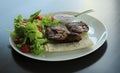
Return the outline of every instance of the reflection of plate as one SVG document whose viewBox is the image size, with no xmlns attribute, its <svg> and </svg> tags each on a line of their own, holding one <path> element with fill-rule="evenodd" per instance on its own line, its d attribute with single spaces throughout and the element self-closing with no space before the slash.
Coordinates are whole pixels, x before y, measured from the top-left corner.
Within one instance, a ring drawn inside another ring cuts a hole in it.
<svg viewBox="0 0 120 73">
<path fill-rule="evenodd" d="M 16 48 L 15 45 L 12 40 L 10 36 L 9 40 L 10 44 L 13 48 L 14 50 L 21 54 L 30 58 L 37 59 L 37 60 L 52 61 L 60 61 L 69 60 L 81 57 L 86 55 L 94 51 L 100 47 L 105 41 L 107 37 L 107 32 L 105 27 L 100 21 L 93 17 L 88 15 L 82 15 L 78 17 L 74 20 L 72 21 L 74 22 L 78 21 L 82 21 L 88 24 L 90 28 L 89 32 L 88 32 L 90 37 L 94 43 L 94 46 L 90 48 L 80 49 L 72 51 L 66 52 L 49 53 L 47 52 L 40 55 L 36 56 L 29 54 L 27 54 L 23 53 Z M 71 12 L 70 12 L 66 12 L 67 14 L 76 14 Z M 65 13 L 65 12 L 61 12 L 61 13 Z"/>
</svg>

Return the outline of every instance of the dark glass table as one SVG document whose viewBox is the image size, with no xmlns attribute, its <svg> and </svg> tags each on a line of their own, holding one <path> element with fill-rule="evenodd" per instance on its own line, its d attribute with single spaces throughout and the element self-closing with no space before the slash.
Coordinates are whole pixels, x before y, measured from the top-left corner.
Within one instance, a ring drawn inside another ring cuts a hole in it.
<svg viewBox="0 0 120 73">
<path fill-rule="evenodd" d="M 120 0 L 58 0 L 36 0 L 32 1 L 24 0 L 13 0 L 9 1 L 5 0 L 4 1 L 0 1 L 0 73 L 75 73 L 101 73 L 119 73 L 120 71 L 120 15 Z M 71 11 L 78 12 L 90 9 L 94 9 L 96 11 L 92 13 L 89 14 L 92 16 L 96 18 L 106 25 L 108 31 L 108 35 L 107 39 L 103 45 L 98 49 L 94 52 L 83 57 L 72 60 L 59 62 L 54 62 L 42 61 L 31 59 L 20 54 L 13 50 L 9 43 L 9 35 L 10 35 L 8 31 L 9 30 L 13 29 L 13 21 L 15 17 L 19 14 L 21 14 L 25 17 L 27 17 L 32 13 L 41 9 L 42 11 L 42 13 L 52 12 L 67 11 Z"/>
</svg>

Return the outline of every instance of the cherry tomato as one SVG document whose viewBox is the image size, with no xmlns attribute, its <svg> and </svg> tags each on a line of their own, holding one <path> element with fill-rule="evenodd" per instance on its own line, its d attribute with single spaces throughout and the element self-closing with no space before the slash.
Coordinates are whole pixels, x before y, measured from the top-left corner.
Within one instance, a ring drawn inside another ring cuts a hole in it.
<svg viewBox="0 0 120 73">
<path fill-rule="evenodd" d="M 26 44 L 24 44 L 23 46 L 22 44 L 21 51 L 24 53 L 29 53 L 30 51 L 30 45 Z"/>
<path fill-rule="evenodd" d="M 17 38 L 13 40 L 15 44 L 19 44 L 20 43 L 20 39 Z"/>
<path fill-rule="evenodd" d="M 42 20 L 42 16 L 37 16 L 36 19 L 41 20 Z"/>
<path fill-rule="evenodd" d="M 42 27 L 38 25 L 37 26 L 38 29 L 41 33 L 42 31 Z"/>
</svg>

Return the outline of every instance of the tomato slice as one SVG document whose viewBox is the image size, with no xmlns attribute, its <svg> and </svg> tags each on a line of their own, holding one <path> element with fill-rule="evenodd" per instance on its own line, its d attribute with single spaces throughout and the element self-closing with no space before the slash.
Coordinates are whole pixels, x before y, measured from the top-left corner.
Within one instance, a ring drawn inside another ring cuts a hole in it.
<svg viewBox="0 0 120 73">
<path fill-rule="evenodd" d="M 42 16 L 37 16 L 36 19 L 41 20 L 42 20 Z"/>
<path fill-rule="evenodd" d="M 38 30 L 41 32 L 42 32 L 42 27 L 39 25 L 37 25 Z"/>
<path fill-rule="evenodd" d="M 16 38 L 12 41 L 16 44 L 19 44 L 20 43 L 20 39 Z"/>
<path fill-rule="evenodd" d="M 24 53 L 29 53 L 30 51 L 30 45 L 26 44 L 24 44 L 23 46 L 22 44 L 21 51 Z"/>
</svg>

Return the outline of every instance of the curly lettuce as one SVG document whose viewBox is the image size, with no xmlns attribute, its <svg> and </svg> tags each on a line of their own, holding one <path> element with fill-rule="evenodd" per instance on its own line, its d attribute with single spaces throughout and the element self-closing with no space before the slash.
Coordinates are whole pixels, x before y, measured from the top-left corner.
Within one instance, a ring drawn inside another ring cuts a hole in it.
<svg viewBox="0 0 120 73">
<path fill-rule="evenodd" d="M 14 30 L 15 31 L 11 32 L 11 37 L 12 35 L 13 39 L 15 38 L 19 38 L 21 42 L 18 44 L 15 45 L 19 48 L 22 48 L 20 47 L 24 44 L 29 44 L 31 49 L 31 50 L 30 52 L 37 55 L 45 51 L 44 45 L 48 42 L 48 41 L 44 34 L 45 32 L 45 26 L 53 26 L 58 24 L 59 22 L 59 21 L 55 19 L 53 20 L 50 19 L 50 15 L 44 16 L 42 16 L 42 20 L 37 20 L 36 17 L 40 15 L 41 10 L 40 10 L 36 12 L 29 16 L 31 17 L 27 18 L 23 18 L 21 14 L 18 15 L 17 18 L 14 19 Z M 38 29 L 37 25 L 39 25 L 41 27 L 42 31 L 40 32 Z"/>
</svg>

